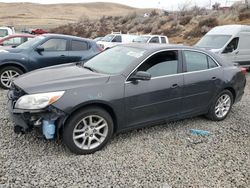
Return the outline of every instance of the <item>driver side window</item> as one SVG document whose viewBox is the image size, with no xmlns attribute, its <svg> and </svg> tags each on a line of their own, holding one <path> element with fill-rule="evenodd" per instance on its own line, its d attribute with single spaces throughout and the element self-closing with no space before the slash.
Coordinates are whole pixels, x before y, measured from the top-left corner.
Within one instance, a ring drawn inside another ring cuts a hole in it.
<svg viewBox="0 0 250 188">
<path fill-rule="evenodd" d="M 223 52 L 224 53 L 230 53 L 237 49 L 238 48 L 239 38 L 240 37 L 237 37 L 233 39 L 232 40 L 227 46 Z"/>
<path fill-rule="evenodd" d="M 111 41 L 114 42 L 122 42 L 122 39 L 120 35 L 119 35 L 115 36 L 115 38 Z"/>
<path fill-rule="evenodd" d="M 164 52 L 160 52 L 154 55 L 147 60 L 139 67 L 137 71 L 145 71 L 151 74 L 151 77 L 156 77 L 169 75 L 178 73 L 178 51 L 166 51 Z"/>
<path fill-rule="evenodd" d="M 45 48 L 44 49 L 44 51 L 66 51 L 67 41 L 68 40 L 62 39 L 49 39 L 49 40 L 42 44 L 41 47 Z"/>
</svg>

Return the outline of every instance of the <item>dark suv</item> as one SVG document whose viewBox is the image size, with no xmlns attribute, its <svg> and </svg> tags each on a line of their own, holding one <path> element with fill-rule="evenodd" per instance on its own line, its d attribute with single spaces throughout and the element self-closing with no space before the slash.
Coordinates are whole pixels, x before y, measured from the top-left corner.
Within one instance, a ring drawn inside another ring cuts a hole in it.
<svg viewBox="0 0 250 188">
<path fill-rule="evenodd" d="M 61 64 L 78 61 L 89 59 L 98 53 L 102 50 L 94 41 L 87 39 L 72 36 L 53 34 L 44 34 L 37 37 L 28 41 L 13 49 L 4 50 L 0 50 L 0 87 L 5 89 L 9 88 L 14 78 L 22 74 L 35 69 Z"/>
</svg>

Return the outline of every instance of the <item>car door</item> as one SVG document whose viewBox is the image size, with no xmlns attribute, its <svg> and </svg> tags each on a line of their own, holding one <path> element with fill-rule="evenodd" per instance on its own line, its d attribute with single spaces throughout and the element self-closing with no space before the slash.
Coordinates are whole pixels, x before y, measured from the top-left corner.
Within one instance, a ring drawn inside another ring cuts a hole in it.
<svg viewBox="0 0 250 188">
<path fill-rule="evenodd" d="M 125 85 L 125 106 L 127 125 L 130 127 L 141 123 L 174 117 L 178 115 L 180 112 L 182 104 L 181 104 L 183 80 L 183 75 L 179 74 L 181 67 L 181 63 L 179 53 L 176 49 L 172 51 L 165 51 L 156 53 L 140 65 L 131 75 L 137 71 L 145 71 L 151 74 L 152 78 L 147 81 L 143 81 L 133 82 L 129 81 L 129 77 Z"/>
<path fill-rule="evenodd" d="M 217 62 L 210 56 L 202 52 L 187 50 L 183 51 L 184 67 L 184 71 L 187 71 L 183 74 L 184 76 L 183 99 L 183 110 L 182 110 L 184 114 L 192 114 L 196 113 L 205 112 L 208 108 L 213 98 L 218 92 L 220 88 L 219 85 L 221 81 L 223 74 L 222 70 Z"/>
<path fill-rule="evenodd" d="M 93 54 L 93 52 L 92 52 L 90 44 L 86 41 L 82 40 L 75 40 L 75 39 L 71 41 L 71 48 L 69 52 L 69 57 L 71 62 L 76 62 L 82 60 L 84 60 L 90 58 Z"/>
<path fill-rule="evenodd" d="M 63 38 L 50 38 L 38 47 L 44 49 L 41 51 L 34 49 L 33 53 L 31 54 L 31 58 L 36 65 L 36 68 L 38 68 L 56 65 L 70 62 L 70 61 L 68 58 L 68 52 L 69 54 L 68 47 L 68 40 Z"/>
<path fill-rule="evenodd" d="M 232 39 L 225 48 L 222 53 L 222 57 L 228 61 L 233 62 L 235 62 L 236 58 L 236 55 L 239 53 L 238 48 L 239 41 L 239 37 L 236 37 Z"/>
<path fill-rule="evenodd" d="M 250 67 L 250 37 L 250 33 L 248 32 L 242 32 L 241 31 L 240 36 L 238 47 L 235 51 L 235 53 L 234 62 L 236 62 L 243 66 Z"/>
</svg>

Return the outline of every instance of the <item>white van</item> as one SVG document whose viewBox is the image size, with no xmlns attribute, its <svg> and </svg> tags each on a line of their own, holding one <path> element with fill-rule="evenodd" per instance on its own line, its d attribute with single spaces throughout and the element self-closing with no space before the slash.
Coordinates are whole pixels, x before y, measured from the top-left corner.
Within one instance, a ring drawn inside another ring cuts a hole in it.
<svg viewBox="0 0 250 188">
<path fill-rule="evenodd" d="M 195 46 L 206 49 L 211 50 L 211 51 L 221 55 L 224 58 L 233 62 L 239 63 L 242 66 L 248 68 L 250 67 L 250 26 L 244 25 L 226 25 L 222 26 L 218 26 L 209 31 Z"/>
<path fill-rule="evenodd" d="M 168 44 L 169 42 L 168 37 L 160 35 L 143 35 L 139 36 L 133 40 L 133 42 L 142 43 L 157 43 Z"/>
<path fill-rule="evenodd" d="M 122 43 L 132 43 L 132 42 L 137 36 L 138 35 L 124 34 L 119 33 L 121 32 L 116 33 L 114 32 L 110 34 L 109 34 L 104 37 L 99 41 L 96 43 L 98 44 L 104 49 L 109 48 Z"/>
</svg>

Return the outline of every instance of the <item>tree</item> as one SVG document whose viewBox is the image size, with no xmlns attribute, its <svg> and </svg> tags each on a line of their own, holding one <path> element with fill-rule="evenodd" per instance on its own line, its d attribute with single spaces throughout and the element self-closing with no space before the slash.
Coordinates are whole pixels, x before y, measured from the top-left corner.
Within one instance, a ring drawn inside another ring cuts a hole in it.
<svg viewBox="0 0 250 188">
<path fill-rule="evenodd" d="M 212 6 L 213 10 L 219 10 L 219 8 L 221 4 L 217 2 L 213 5 Z"/>
</svg>

